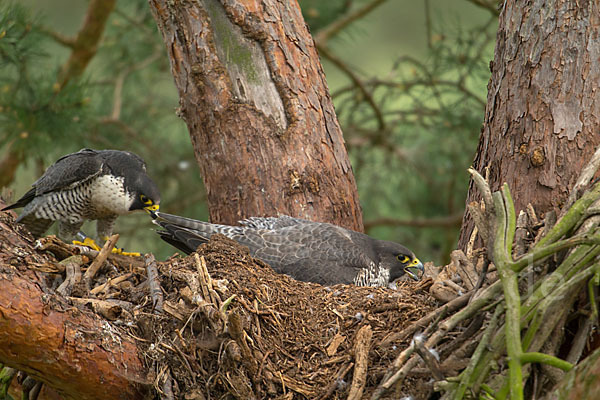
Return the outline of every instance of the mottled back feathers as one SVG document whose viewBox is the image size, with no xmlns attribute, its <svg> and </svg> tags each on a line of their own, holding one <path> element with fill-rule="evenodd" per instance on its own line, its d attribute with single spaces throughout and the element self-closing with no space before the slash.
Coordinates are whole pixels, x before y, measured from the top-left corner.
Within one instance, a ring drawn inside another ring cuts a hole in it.
<svg viewBox="0 0 600 400">
<path fill-rule="evenodd" d="M 261 218 L 255 217 L 240 221 L 241 226 L 233 226 L 214 224 L 159 212 L 154 214 L 154 223 L 164 228 L 158 232 L 164 240 L 185 252 L 190 253 L 216 233 L 225 235 L 248 247 L 252 255 L 271 265 L 275 271 L 287 274 L 299 280 L 308 281 L 324 284 L 351 283 L 367 286 L 383 286 L 407 272 L 407 267 L 422 270 L 422 265 L 412 252 L 400 244 L 374 239 L 364 234 L 326 223 L 320 223 L 287 216 Z"/>
</svg>

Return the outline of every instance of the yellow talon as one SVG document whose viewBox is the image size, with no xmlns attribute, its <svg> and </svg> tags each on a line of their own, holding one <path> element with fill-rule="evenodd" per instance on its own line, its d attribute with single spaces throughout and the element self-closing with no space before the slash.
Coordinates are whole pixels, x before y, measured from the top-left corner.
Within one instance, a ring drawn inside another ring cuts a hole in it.
<svg viewBox="0 0 600 400">
<path fill-rule="evenodd" d="M 94 240 L 89 237 L 87 237 L 82 241 L 74 240 L 72 243 L 75 245 L 85 246 L 97 251 L 101 251 L 101 247 L 98 246 Z"/>
<path fill-rule="evenodd" d="M 124 248 L 116 248 L 116 247 L 112 249 L 112 253 L 122 255 L 124 256 L 139 257 L 141 256 L 141 253 L 137 252 L 127 252 L 122 249 Z"/>
<path fill-rule="evenodd" d="M 75 245 L 85 246 L 97 251 L 100 251 L 101 249 L 94 240 L 87 236 L 83 241 L 75 240 L 72 243 Z M 126 256 L 136 257 L 140 257 L 142 253 L 136 252 L 127 252 L 120 248 L 115 247 L 112 249 L 112 253 L 121 255 Z M 109 238 L 105 238 L 106 241 Z"/>
</svg>

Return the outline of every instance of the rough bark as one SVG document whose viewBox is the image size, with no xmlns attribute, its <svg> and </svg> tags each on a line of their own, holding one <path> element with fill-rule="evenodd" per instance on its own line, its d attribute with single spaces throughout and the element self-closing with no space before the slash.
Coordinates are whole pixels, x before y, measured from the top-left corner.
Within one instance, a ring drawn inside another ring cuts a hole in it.
<svg viewBox="0 0 600 400">
<path fill-rule="evenodd" d="M 147 389 L 146 372 L 139 357 L 135 341 L 112 327 L 109 323 L 90 313 L 83 312 L 61 300 L 61 297 L 43 290 L 43 279 L 32 269 L 49 262 L 44 256 L 36 255 L 30 246 L 21 240 L 4 222 L 0 220 L 0 240 L 2 247 L 0 254 L 0 363 L 15 368 L 47 384 L 58 392 L 66 399 L 129 399 L 142 398 Z"/>
<path fill-rule="evenodd" d="M 234 223 L 242 218 L 255 215 L 274 215 L 281 213 L 334 223 L 362 231 L 362 220 L 354 177 L 314 43 L 306 27 L 297 2 L 270 0 L 261 1 L 211 0 L 172 3 L 166 0 L 149 0 L 150 4 L 166 45 L 171 67 L 180 96 L 180 115 L 186 121 L 207 191 L 211 220 L 226 223 Z"/>
<path fill-rule="evenodd" d="M 491 65 L 492 75 L 488 88 L 488 96 L 484 123 L 473 167 L 484 175 L 488 174 L 492 190 L 497 190 L 506 181 L 513 193 L 516 211 L 523 210 L 531 202 L 538 215 L 560 208 L 564 203 L 583 166 L 587 163 L 600 141 L 600 137 L 597 133 L 600 120 L 600 100 L 598 91 L 600 46 L 598 31 L 600 24 L 600 7 L 598 1 L 551 1 L 537 0 L 525 2 L 509 0 L 500 15 L 495 56 Z M 458 246 L 464 250 L 474 227 L 472 218 L 466 212 Z M 480 198 L 471 181 L 467 204 Z"/>
</svg>

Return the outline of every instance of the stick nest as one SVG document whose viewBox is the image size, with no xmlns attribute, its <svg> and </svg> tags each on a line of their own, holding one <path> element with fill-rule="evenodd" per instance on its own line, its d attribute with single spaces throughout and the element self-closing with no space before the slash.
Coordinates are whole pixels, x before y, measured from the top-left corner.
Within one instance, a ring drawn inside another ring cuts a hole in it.
<svg viewBox="0 0 600 400">
<path fill-rule="evenodd" d="M 159 265 L 162 286 L 166 293 L 163 317 L 158 317 L 146 306 L 146 312 L 138 316 L 139 326 L 145 326 L 144 336 L 153 338 L 145 354 L 160 375 L 161 365 L 168 364 L 179 386 L 178 391 L 198 393 L 210 393 L 210 397 L 217 398 L 228 392 L 238 398 L 274 398 L 280 396 L 287 398 L 346 398 L 352 387 L 358 330 L 368 325 L 372 331 L 367 376 L 364 395 L 377 385 L 393 360 L 407 344 L 409 337 L 379 347 L 383 340 L 394 332 L 400 332 L 434 308 L 434 302 L 419 284 L 404 282 L 397 290 L 339 285 L 328 287 L 297 281 L 284 275 L 274 273 L 269 266 L 250 256 L 247 249 L 224 237 L 217 237 L 199 249 L 198 255 L 172 259 Z M 403 395 L 414 394 L 420 384 L 417 378 L 404 381 Z M 400 393 L 391 393 L 393 399 Z M 208 274 L 200 272 L 206 267 Z M 163 351 L 172 348 L 176 351 Z"/>
</svg>

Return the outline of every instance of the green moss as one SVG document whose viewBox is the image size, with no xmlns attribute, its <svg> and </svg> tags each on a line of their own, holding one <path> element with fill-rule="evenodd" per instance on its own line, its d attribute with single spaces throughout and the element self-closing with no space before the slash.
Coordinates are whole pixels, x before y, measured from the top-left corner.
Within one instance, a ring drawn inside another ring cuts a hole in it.
<svg viewBox="0 0 600 400">
<path fill-rule="evenodd" d="M 235 64 L 241 69 L 248 80 L 254 83 L 259 83 L 258 74 L 255 68 L 251 52 L 247 45 L 241 40 L 239 34 L 235 31 L 236 27 L 229 21 L 221 4 L 214 0 L 205 0 L 204 4 L 210 16 L 215 35 L 215 39 L 224 57 L 223 62 Z"/>
</svg>

